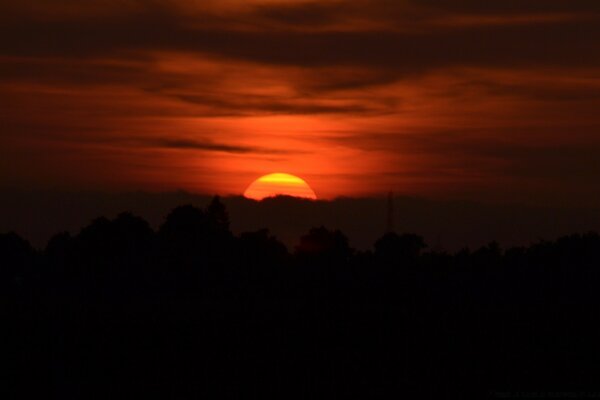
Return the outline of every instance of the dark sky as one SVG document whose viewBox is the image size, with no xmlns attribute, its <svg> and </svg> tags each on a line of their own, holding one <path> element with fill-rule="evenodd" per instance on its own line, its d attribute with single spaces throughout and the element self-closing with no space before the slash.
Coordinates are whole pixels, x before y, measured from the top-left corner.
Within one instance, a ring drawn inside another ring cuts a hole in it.
<svg viewBox="0 0 600 400">
<path fill-rule="evenodd" d="M 572 0 L 420 0 L 287 1 L 266 0 L 3 0 L 0 5 L 0 185 L 5 188 L 113 191 L 183 189 L 198 193 L 241 194 L 251 181 L 270 172 L 286 172 L 304 177 L 320 198 L 330 199 L 339 196 L 379 196 L 388 191 L 437 199 L 459 198 L 491 202 L 517 202 L 537 205 L 598 206 L 600 195 L 600 2 Z"/>
</svg>

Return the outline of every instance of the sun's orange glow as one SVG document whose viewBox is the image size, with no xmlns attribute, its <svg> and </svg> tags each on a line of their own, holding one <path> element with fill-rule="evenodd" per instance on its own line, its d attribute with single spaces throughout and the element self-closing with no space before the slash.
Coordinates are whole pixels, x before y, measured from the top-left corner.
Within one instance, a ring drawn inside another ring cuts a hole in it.
<svg viewBox="0 0 600 400">
<path fill-rule="evenodd" d="M 259 200 L 280 195 L 284 195 L 315 200 L 317 199 L 316 194 L 304 180 L 296 176 L 284 173 L 272 173 L 261 177 L 254 181 L 244 192 L 244 196 L 251 199 Z"/>
<path fill-rule="evenodd" d="M 374 0 L 349 2 L 293 0 L 174 0 L 152 1 L 118 0 L 66 1 L 29 0 L 1 2 L 0 24 L 7 41 L 0 48 L 0 107 L 0 187 L 49 188 L 56 190 L 187 192 L 209 195 L 239 195 L 259 176 L 278 170 L 300 174 L 323 201 L 343 197 L 381 197 L 390 191 L 418 197 L 524 203 L 584 204 L 596 208 L 600 201 L 597 164 L 600 97 L 600 45 L 597 6 L 562 5 L 549 10 L 527 6 L 488 7 L 482 2 L 434 2 Z M 160 40 L 138 40 L 155 37 L 159 31 L 170 33 Z M 486 47 L 472 37 L 482 36 L 491 40 Z M 48 31 L 57 39 L 48 47 Z M 80 38 L 84 25 L 86 40 Z M 516 33 L 527 41 L 515 40 Z"/>
</svg>

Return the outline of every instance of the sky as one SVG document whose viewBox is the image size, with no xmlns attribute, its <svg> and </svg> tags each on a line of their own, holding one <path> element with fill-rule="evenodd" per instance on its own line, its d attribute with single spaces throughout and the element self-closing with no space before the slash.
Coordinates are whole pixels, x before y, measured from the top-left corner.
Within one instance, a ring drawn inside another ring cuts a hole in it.
<svg viewBox="0 0 600 400">
<path fill-rule="evenodd" d="M 294 0 L 7 0 L 0 1 L 0 186 L 17 190 L 185 191 L 236 196 L 261 175 L 282 171 L 305 178 L 319 198 L 382 196 L 392 189 L 397 194 L 440 199 L 468 199 L 476 201 L 595 207 L 600 201 L 600 3 L 596 0 L 419 0 L 298 1 Z"/>
</svg>

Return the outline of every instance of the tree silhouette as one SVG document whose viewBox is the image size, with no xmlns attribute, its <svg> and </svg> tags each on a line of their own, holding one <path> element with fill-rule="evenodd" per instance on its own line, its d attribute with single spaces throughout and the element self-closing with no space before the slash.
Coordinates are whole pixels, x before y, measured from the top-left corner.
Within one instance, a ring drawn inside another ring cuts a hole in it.
<svg viewBox="0 0 600 400">
<path fill-rule="evenodd" d="M 216 231 L 229 232 L 230 221 L 229 220 L 229 216 L 225 206 L 221 201 L 219 196 L 215 196 L 211 201 L 206 210 L 207 216 L 209 220 L 213 225 L 213 230 Z"/>
<path fill-rule="evenodd" d="M 376 256 L 384 262 L 387 263 L 397 265 L 403 262 L 414 262 L 419 256 L 422 250 L 427 247 L 422 237 L 412 234 L 405 234 L 399 235 L 395 233 L 387 233 L 375 242 L 374 246 Z"/>
<path fill-rule="evenodd" d="M 280 266 L 285 263 L 289 255 L 288 251 L 284 244 L 279 241 L 270 234 L 268 229 L 262 229 L 255 232 L 245 232 L 239 235 L 239 249 L 241 261 L 254 264 L 260 268 L 270 266 Z"/>
<path fill-rule="evenodd" d="M 296 248 L 295 255 L 301 259 L 322 260 L 332 262 L 344 262 L 349 260 L 354 251 L 349 246 L 347 237 L 341 231 L 337 230 L 332 231 L 322 226 L 318 228 L 312 228 L 307 235 L 301 236 L 299 245 Z"/>
<path fill-rule="evenodd" d="M 266 229 L 232 235 L 224 203 L 216 196 L 205 209 L 189 205 L 174 208 L 156 233 L 145 220 L 126 212 L 113 219 L 97 218 L 74 235 L 65 232 L 55 235 L 41 253 L 14 233 L 0 234 L 0 282 L 7 349 L 5 358 L 11 368 L 3 383 L 9 398 L 107 398 L 116 396 L 170 398 L 244 398 L 252 395 L 307 398 L 486 397 L 491 393 L 536 390 L 559 391 L 566 387 L 580 389 L 595 388 L 600 354 L 598 316 L 600 312 L 600 239 L 597 233 L 575 234 L 522 247 L 504 249 L 494 242 L 473 251 L 467 249 L 453 254 L 428 251 L 422 237 L 412 234 L 387 233 L 375 242 L 373 251 L 355 252 L 342 232 L 321 227 L 312 228 L 300 240 L 293 254 Z"/>
<path fill-rule="evenodd" d="M 14 283 L 15 279 L 23 279 L 27 273 L 29 273 L 33 265 L 34 251 L 28 242 L 13 232 L 5 234 L 0 234 L 0 279 L 3 285 L 7 284 Z"/>
</svg>

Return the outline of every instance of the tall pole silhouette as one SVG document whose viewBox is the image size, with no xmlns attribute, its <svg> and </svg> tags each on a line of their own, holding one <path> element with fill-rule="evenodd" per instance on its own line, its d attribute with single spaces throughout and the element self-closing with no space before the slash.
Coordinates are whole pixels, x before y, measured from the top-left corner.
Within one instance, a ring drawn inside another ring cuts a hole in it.
<svg viewBox="0 0 600 400">
<path fill-rule="evenodd" d="M 394 221 L 394 212 L 393 193 L 391 190 L 388 194 L 387 205 L 387 222 L 386 233 L 391 233 L 395 232 Z"/>
</svg>

